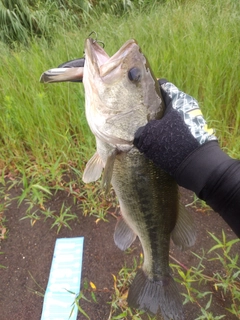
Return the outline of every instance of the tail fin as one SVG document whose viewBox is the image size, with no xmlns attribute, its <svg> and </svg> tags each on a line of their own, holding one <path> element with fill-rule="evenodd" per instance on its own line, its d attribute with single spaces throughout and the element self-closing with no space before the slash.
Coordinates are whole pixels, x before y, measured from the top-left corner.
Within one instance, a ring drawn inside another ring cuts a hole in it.
<svg viewBox="0 0 240 320">
<path fill-rule="evenodd" d="M 176 284 L 173 279 L 170 275 L 165 276 L 164 275 L 160 281 L 149 280 L 141 268 L 137 273 L 129 290 L 128 298 L 128 302 L 129 306 L 135 308 L 144 310 L 153 314 L 161 314 L 165 320 L 184 320 L 182 308 L 182 302 Z"/>
</svg>

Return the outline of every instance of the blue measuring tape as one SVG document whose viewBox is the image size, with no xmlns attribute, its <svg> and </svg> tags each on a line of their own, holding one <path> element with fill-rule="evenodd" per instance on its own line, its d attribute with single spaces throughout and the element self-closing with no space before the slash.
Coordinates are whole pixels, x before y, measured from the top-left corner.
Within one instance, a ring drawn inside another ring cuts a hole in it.
<svg viewBox="0 0 240 320">
<path fill-rule="evenodd" d="M 76 238 L 65 238 L 57 239 L 56 241 L 47 289 L 45 293 L 42 313 L 41 320 L 76 320 L 78 311 L 77 305 L 73 309 L 75 298 L 79 294 L 80 290 L 82 266 L 83 247 L 84 239 L 83 237 L 78 237 Z"/>
</svg>

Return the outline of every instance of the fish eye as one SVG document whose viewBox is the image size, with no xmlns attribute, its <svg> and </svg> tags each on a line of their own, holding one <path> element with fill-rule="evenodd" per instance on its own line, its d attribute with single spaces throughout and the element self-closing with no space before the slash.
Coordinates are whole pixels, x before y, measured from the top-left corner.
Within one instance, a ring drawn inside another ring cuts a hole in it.
<svg viewBox="0 0 240 320">
<path fill-rule="evenodd" d="M 129 80 L 133 82 L 137 82 L 140 81 L 141 77 L 141 72 L 139 68 L 135 67 L 131 68 L 128 72 L 128 76 Z"/>
</svg>

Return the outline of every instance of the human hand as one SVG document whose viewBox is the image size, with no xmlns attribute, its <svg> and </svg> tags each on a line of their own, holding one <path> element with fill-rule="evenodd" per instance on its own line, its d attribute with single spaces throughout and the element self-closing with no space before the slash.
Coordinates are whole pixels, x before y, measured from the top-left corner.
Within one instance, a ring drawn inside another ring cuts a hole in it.
<svg viewBox="0 0 240 320">
<path fill-rule="evenodd" d="M 162 119 L 150 121 L 147 125 L 138 129 L 135 135 L 134 144 L 146 157 L 152 160 L 155 164 L 174 176 L 176 171 L 181 164 L 191 153 L 202 145 L 209 141 L 216 140 L 213 129 L 208 129 L 206 122 L 202 114 L 197 101 L 192 97 L 181 91 L 173 84 L 164 79 L 159 80 L 160 87 L 166 107 L 165 113 Z"/>
</svg>

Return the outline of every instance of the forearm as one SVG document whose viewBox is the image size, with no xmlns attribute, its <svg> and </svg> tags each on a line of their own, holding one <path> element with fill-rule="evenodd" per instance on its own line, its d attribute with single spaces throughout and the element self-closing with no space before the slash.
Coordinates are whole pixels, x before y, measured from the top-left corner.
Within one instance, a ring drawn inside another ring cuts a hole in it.
<svg viewBox="0 0 240 320">
<path fill-rule="evenodd" d="M 240 161 L 231 158 L 219 148 L 217 142 L 209 142 L 188 157 L 178 169 L 176 173 L 176 178 L 179 184 L 193 191 L 215 211 L 219 213 L 222 217 L 229 225 L 239 238 L 240 236 Z"/>
<path fill-rule="evenodd" d="M 232 164 L 228 163 L 228 168 L 223 165 L 216 169 L 213 173 L 208 182 L 199 195 L 200 198 L 206 201 L 207 204 L 212 207 L 215 211 L 219 213 L 232 229 L 239 238 L 240 236 L 240 161 L 231 159 L 231 163 Z"/>
</svg>

